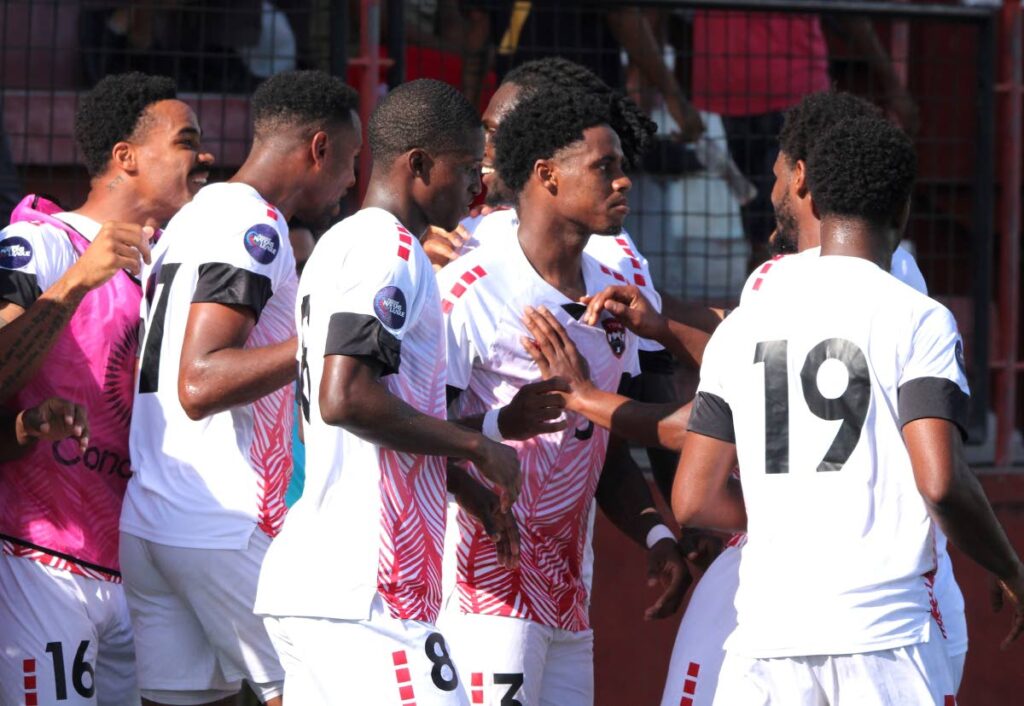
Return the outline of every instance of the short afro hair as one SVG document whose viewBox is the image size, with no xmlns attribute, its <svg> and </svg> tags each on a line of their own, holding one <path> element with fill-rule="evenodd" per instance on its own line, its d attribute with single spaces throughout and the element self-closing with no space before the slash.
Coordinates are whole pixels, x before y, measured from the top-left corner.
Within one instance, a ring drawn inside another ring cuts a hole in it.
<svg viewBox="0 0 1024 706">
<path fill-rule="evenodd" d="M 466 134 L 481 130 L 480 116 L 463 94 L 446 82 L 430 79 L 418 79 L 400 85 L 388 93 L 373 112 L 369 122 L 369 142 L 374 162 L 389 162 L 412 149 L 419 148 L 431 154 L 439 154 L 466 151 Z"/>
<path fill-rule="evenodd" d="M 834 125 L 844 120 L 865 117 L 882 118 L 882 113 L 877 107 L 865 100 L 850 93 L 838 91 L 822 91 L 805 96 L 801 102 L 787 111 L 779 137 L 780 150 L 789 160 L 791 164 L 801 161 L 807 162 L 817 140 Z"/>
<path fill-rule="evenodd" d="M 509 71 L 502 82 L 516 85 L 521 90 L 520 101 L 545 90 L 574 91 L 588 93 L 610 98 L 613 104 L 612 126 L 619 135 L 627 166 L 638 167 L 645 152 L 651 147 L 657 126 L 630 98 L 613 89 L 591 70 L 577 63 L 561 57 L 550 57 L 526 62 Z"/>
<path fill-rule="evenodd" d="M 176 98 L 177 90 L 174 80 L 163 76 L 153 76 L 138 72 L 105 76 L 81 99 L 74 121 L 74 136 L 81 151 L 90 177 L 94 177 L 104 173 L 110 162 L 113 148 L 117 143 L 132 138 L 143 125 L 145 112 L 149 106 L 160 101 Z"/>
<path fill-rule="evenodd" d="M 518 103 L 502 121 L 494 137 L 495 155 L 495 167 L 501 179 L 514 193 L 519 194 L 529 179 L 537 160 L 552 158 L 558 151 L 584 139 L 584 130 L 599 125 L 613 125 L 614 100 L 611 96 L 575 91 L 549 90 L 540 92 Z"/>
<path fill-rule="evenodd" d="M 340 79 L 318 70 L 292 70 L 273 75 L 257 87 L 250 102 L 256 138 L 272 135 L 276 131 L 289 126 L 306 128 L 310 133 L 327 128 L 352 123 L 353 112 L 358 112 L 359 98 L 357 93 Z"/>
<path fill-rule="evenodd" d="M 807 175 L 809 189 L 821 219 L 830 215 L 858 218 L 879 227 L 896 222 L 910 198 L 916 174 L 916 155 L 910 138 L 896 126 L 879 117 L 860 117 L 839 122 L 817 140 L 807 162 Z"/>
</svg>

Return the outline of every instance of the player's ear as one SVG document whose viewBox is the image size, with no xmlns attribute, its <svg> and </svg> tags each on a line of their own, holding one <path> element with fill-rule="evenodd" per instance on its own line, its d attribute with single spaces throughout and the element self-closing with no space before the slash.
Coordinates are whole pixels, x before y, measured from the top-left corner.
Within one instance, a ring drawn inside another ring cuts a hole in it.
<svg viewBox="0 0 1024 706">
<path fill-rule="evenodd" d="M 797 194 L 801 198 L 806 198 L 809 194 L 809 190 L 807 184 L 807 179 L 806 164 L 804 160 L 796 160 L 792 170 L 792 184 Z"/>
<path fill-rule="evenodd" d="M 410 172 L 413 177 L 423 180 L 425 184 L 430 184 L 430 174 L 433 164 L 433 160 L 427 153 L 420 149 L 412 149 L 404 156 Z"/>
<path fill-rule="evenodd" d="M 326 159 L 328 147 L 328 136 L 326 132 L 322 131 L 317 131 L 313 136 L 309 143 L 310 155 L 313 165 L 318 168 L 322 168 Z"/>
<path fill-rule="evenodd" d="M 543 187 L 553 194 L 557 193 L 558 181 L 557 170 L 552 162 L 544 159 L 540 159 L 535 162 L 533 169 L 533 174 L 536 175 Z"/>
<path fill-rule="evenodd" d="M 138 169 L 136 149 L 134 145 L 126 141 L 122 141 L 115 144 L 111 151 L 111 156 L 110 167 L 114 167 L 118 170 L 132 174 L 136 173 Z"/>
</svg>

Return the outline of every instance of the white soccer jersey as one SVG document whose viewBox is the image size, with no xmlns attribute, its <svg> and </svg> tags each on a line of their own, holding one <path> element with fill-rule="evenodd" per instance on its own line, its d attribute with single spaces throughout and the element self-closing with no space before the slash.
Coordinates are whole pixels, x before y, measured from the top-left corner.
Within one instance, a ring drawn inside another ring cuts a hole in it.
<svg viewBox="0 0 1024 706">
<path fill-rule="evenodd" d="M 244 549 L 257 526 L 273 538 L 286 512 L 283 497 L 292 471 L 290 447 L 294 393 L 291 384 L 253 403 L 218 412 L 196 422 L 188 418 L 178 398 L 179 360 L 191 303 L 209 302 L 247 307 L 258 316 L 245 346 L 250 349 L 282 342 L 295 335 L 293 316 L 297 277 L 285 219 L 250 186 L 240 183 L 222 183 L 205 187 L 173 217 L 152 254 L 152 264 L 144 268 L 140 359 L 130 437 L 133 476 L 128 485 L 121 517 L 121 530 L 150 541 L 175 546 L 199 548 Z"/>
<path fill-rule="evenodd" d="M 624 230 L 615 237 L 596 235 L 591 236 L 584 251 L 597 260 L 615 280 L 614 284 L 632 284 L 638 286 L 657 311 L 661 312 L 661 298 L 654 286 L 647 260 L 639 251 L 629 234 Z M 498 238 L 513 237 L 518 228 L 518 217 L 515 209 L 505 208 L 491 212 L 488 216 L 463 219 L 463 225 L 472 237 L 461 247 L 460 254 L 465 254 L 477 248 L 483 242 Z M 665 348 L 655 341 L 639 339 L 639 349 L 645 351 L 661 351 Z"/>
<path fill-rule="evenodd" d="M 507 443 L 517 449 L 524 477 L 522 493 L 512 509 L 519 523 L 521 542 L 520 569 L 511 572 L 498 566 L 494 546 L 478 523 L 461 511 L 458 516 L 460 535 L 457 551 L 457 590 L 461 612 L 521 617 L 553 627 L 576 631 L 588 628 L 588 591 L 583 578 L 584 549 L 591 541 L 588 520 L 607 446 L 608 432 L 572 413 L 565 431 Z M 451 410 L 455 417 L 474 415 L 507 405 L 522 386 L 542 377 L 520 340 L 529 334 L 521 320 L 525 307 L 545 305 L 556 317 L 590 363 L 592 381 L 603 390 L 616 391 L 624 373 L 638 373 L 636 338 L 608 315 L 594 328 L 577 321 L 584 307 L 570 300 L 542 279 L 532 267 L 514 235 L 489 242 L 443 270 L 438 277 L 446 319 L 448 384 L 463 391 Z M 583 253 L 583 273 L 588 293 L 596 293 L 616 280 L 595 258 Z"/>
<path fill-rule="evenodd" d="M 417 239 L 388 211 L 368 207 L 333 227 L 321 239 L 304 269 L 296 310 L 300 331 L 300 356 L 306 456 L 306 487 L 265 560 L 255 607 L 262 615 L 367 620 L 375 594 L 380 594 L 392 618 L 434 622 L 441 603 L 441 559 L 445 522 L 446 471 L 443 457 L 403 453 L 378 446 L 343 429 L 323 422 L 318 399 L 326 355 L 368 356 L 381 364 L 382 382 L 389 391 L 423 413 L 442 419 L 445 415 L 444 336 L 437 285 L 431 265 Z"/>
<path fill-rule="evenodd" d="M 0 232 L 0 268 L 13 271 L 6 275 L 0 287 L 0 298 L 26 309 L 47 289 L 62 277 L 78 260 L 79 256 L 67 233 L 50 224 L 19 221 L 9 225 Z M 68 224 L 91 242 L 99 232 L 101 225 L 94 220 L 73 212 L 61 212 L 53 215 Z"/>
<path fill-rule="evenodd" d="M 767 261 L 753 271 L 748 277 L 741 291 L 739 302 L 743 304 L 752 293 L 761 291 L 761 287 L 768 286 L 771 280 L 778 279 L 781 272 L 785 271 L 789 264 L 800 258 L 815 258 L 820 256 L 822 249 L 818 246 L 794 254 L 778 255 Z M 890 273 L 899 280 L 926 296 L 928 291 L 924 278 L 912 254 L 901 246 L 893 252 L 890 267 Z"/>
<path fill-rule="evenodd" d="M 934 616 L 951 655 L 960 655 L 966 653 L 968 646 L 968 636 L 963 595 L 956 581 L 948 551 L 948 540 L 940 528 L 936 527 L 936 549 L 938 566 L 934 578 L 934 592 L 937 599 Z M 749 276 L 740 297 L 741 305 L 764 290 L 773 287 L 772 282 L 784 276 L 792 263 L 800 262 L 802 258 L 820 258 L 820 247 L 814 247 L 797 254 L 776 257 L 764 263 Z M 893 254 L 890 267 L 891 275 L 924 295 L 928 294 L 927 286 L 919 268 L 911 253 L 903 247 L 898 247 Z"/>
<path fill-rule="evenodd" d="M 847 654 L 904 646 L 929 639 L 931 619 L 931 573 L 935 568 L 935 530 L 916 485 L 900 429 L 906 422 L 923 417 L 943 417 L 964 426 L 968 395 L 962 357 L 962 343 L 951 314 L 943 306 L 909 288 L 865 259 L 832 256 L 789 259 L 787 273 L 734 311 L 712 336 L 705 357 L 689 430 L 736 443 L 748 518 L 748 542 L 744 550 L 736 603 L 740 622 L 726 648 L 751 657 Z"/>
</svg>

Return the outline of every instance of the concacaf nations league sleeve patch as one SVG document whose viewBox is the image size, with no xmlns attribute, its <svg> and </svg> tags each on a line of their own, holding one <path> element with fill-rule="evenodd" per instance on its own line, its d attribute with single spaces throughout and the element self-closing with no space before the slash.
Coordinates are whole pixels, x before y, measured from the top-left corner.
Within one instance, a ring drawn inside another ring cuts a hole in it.
<svg viewBox="0 0 1024 706">
<path fill-rule="evenodd" d="M 17 236 L 13 236 L 0 241 L 0 267 L 8 269 L 19 269 L 26 266 L 31 262 L 33 255 L 32 247 L 26 239 Z"/>
<path fill-rule="evenodd" d="M 373 304 L 374 312 L 377 317 L 387 328 L 397 330 L 402 328 L 406 322 L 407 314 L 406 298 L 403 292 L 395 286 L 385 286 L 375 294 Z"/>
<path fill-rule="evenodd" d="M 276 257 L 280 247 L 280 236 L 272 226 L 265 224 L 256 224 L 247 229 L 244 236 L 244 246 L 253 259 L 262 264 L 269 265 Z"/>
</svg>

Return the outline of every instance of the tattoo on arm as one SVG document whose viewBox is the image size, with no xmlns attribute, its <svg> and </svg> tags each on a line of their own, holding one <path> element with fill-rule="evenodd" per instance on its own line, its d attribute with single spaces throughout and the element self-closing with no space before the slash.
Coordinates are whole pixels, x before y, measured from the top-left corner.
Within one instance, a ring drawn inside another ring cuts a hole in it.
<svg viewBox="0 0 1024 706">
<path fill-rule="evenodd" d="M 6 401 L 19 391 L 35 372 L 73 315 L 77 305 L 41 298 L 35 302 L 20 316 L 12 322 L 4 321 L 0 329 L 0 402 Z"/>
</svg>

